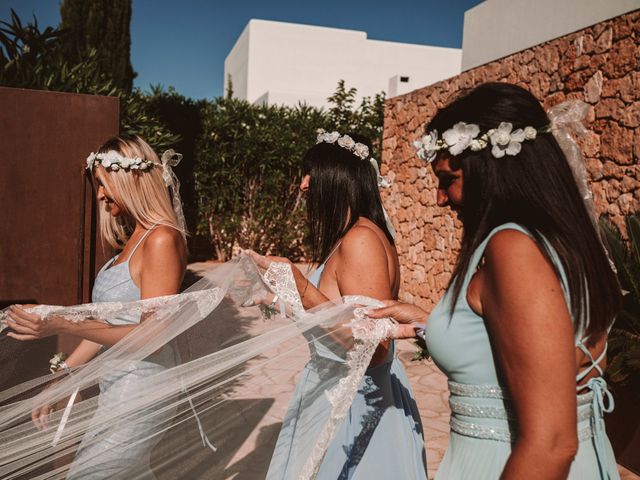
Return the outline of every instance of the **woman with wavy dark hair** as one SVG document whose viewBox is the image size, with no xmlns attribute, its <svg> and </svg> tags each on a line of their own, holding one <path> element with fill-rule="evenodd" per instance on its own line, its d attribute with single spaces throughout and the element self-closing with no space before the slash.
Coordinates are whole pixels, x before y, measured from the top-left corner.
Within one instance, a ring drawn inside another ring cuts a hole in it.
<svg viewBox="0 0 640 480">
<path fill-rule="evenodd" d="M 437 202 L 440 207 L 448 206 L 460 216 L 464 227 L 460 252 L 447 292 L 429 316 L 423 331 L 432 358 L 448 376 L 452 414 L 450 442 L 436 478 L 443 479 L 597 479 L 618 478 L 615 460 L 604 429 L 603 413 L 613 407 L 603 376 L 608 331 L 621 306 L 621 293 L 592 218 L 581 195 L 566 155 L 551 131 L 550 119 L 536 98 L 525 89 L 507 83 L 487 83 L 470 91 L 437 112 L 419 146 L 419 156 L 431 163 L 438 178 Z M 391 316 L 407 325 L 404 335 L 412 336 L 428 315 L 417 307 L 392 301 L 371 315 L 375 317 Z"/>
<path fill-rule="evenodd" d="M 304 308 L 309 309 L 333 301 L 361 304 L 379 304 L 380 299 L 397 298 L 400 282 L 399 263 L 390 224 L 386 221 L 378 186 L 383 180 L 378 174 L 377 165 L 370 155 L 371 145 L 362 137 L 323 132 L 318 136 L 318 143 L 307 152 L 303 159 L 303 178 L 300 187 L 306 194 L 309 230 L 311 234 L 312 260 L 319 266 L 308 279 L 293 263 L 291 267 Z M 331 480 L 345 479 L 400 478 L 410 480 L 426 479 L 426 462 L 421 420 L 405 371 L 395 353 L 393 340 L 379 346 L 345 418 L 331 442 L 315 478 Z M 331 350 L 331 341 L 325 343 L 326 332 L 319 328 L 305 333 L 311 349 L 311 359 L 304 369 L 291 400 L 274 452 L 267 477 L 274 480 L 299 478 L 296 463 L 300 462 L 305 441 L 316 441 L 320 433 L 304 419 L 319 417 L 324 407 L 322 402 L 316 402 L 318 386 L 322 378 L 322 361 L 341 361 Z M 258 265 L 266 269 L 272 261 L 291 263 L 286 259 L 252 254 Z M 393 441 L 400 449 L 389 448 Z"/>
</svg>

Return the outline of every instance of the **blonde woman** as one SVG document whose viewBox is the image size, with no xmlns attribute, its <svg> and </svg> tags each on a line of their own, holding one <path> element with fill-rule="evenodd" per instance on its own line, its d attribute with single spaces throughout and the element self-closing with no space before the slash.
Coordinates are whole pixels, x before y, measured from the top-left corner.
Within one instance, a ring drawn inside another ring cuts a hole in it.
<svg viewBox="0 0 640 480">
<path fill-rule="evenodd" d="M 102 239 L 120 251 L 102 267 L 96 278 L 92 294 L 92 302 L 127 302 L 178 293 L 186 269 L 187 255 L 184 225 L 175 178 L 171 168 L 181 158 L 172 151 L 166 152 L 161 160 L 147 143 L 138 136 L 126 137 L 112 137 L 87 159 L 87 166 L 95 183 L 99 205 L 99 220 Z M 90 430 L 85 435 L 69 472 L 68 479 L 138 478 L 153 478 L 148 457 L 159 436 L 153 434 L 159 420 L 124 425 L 117 424 L 97 431 Z M 20 340 L 31 340 L 59 334 L 78 336 L 83 340 L 61 367 L 67 369 L 86 363 L 104 349 L 114 345 L 144 321 L 138 314 L 109 320 L 108 324 L 89 320 L 75 324 L 59 317 L 47 317 L 47 322 L 15 305 L 10 311 L 8 325 L 14 330 L 7 335 Z M 108 409 L 127 399 L 145 379 L 175 364 L 174 354 L 169 347 L 165 347 L 146 359 L 126 368 L 118 368 L 101 379 L 97 415 L 101 415 L 101 409 Z M 53 407 L 47 405 L 33 410 L 32 418 L 37 427 L 44 428 Z"/>
</svg>

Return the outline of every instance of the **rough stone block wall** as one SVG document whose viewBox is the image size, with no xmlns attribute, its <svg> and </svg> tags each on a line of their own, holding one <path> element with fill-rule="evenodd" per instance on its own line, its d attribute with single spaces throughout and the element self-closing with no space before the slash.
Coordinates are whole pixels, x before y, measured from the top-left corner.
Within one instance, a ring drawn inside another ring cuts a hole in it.
<svg viewBox="0 0 640 480">
<path fill-rule="evenodd" d="M 548 108 L 567 99 L 581 99 L 591 105 L 585 125 L 590 132 L 578 140 L 583 151 L 598 212 L 610 215 L 616 224 L 622 225 L 624 215 L 636 211 L 640 202 L 640 171 L 638 167 L 640 156 L 640 11 L 635 11 L 470 70 L 452 78 L 386 101 L 382 161 L 382 171 L 393 180 L 393 185 L 381 194 L 398 233 L 397 244 L 402 266 L 401 298 L 415 302 L 430 310 L 439 299 L 448 283 L 459 246 L 461 224 L 453 218 L 450 210 L 436 207 L 436 180 L 430 167 L 417 158 L 412 142 L 420 137 L 425 123 L 458 92 L 487 81 L 504 81 L 518 84 L 530 90 Z"/>
</svg>

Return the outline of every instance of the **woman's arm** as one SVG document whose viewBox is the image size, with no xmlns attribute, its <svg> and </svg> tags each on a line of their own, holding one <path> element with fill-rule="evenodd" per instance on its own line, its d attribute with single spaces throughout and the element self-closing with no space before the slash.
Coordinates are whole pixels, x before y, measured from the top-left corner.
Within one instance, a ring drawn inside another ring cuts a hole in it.
<svg viewBox="0 0 640 480">
<path fill-rule="evenodd" d="M 83 339 L 65 361 L 66 365 L 71 368 L 87 363 L 97 355 L 102 345 Z M 66 400 L 62 400 L 53 404 L 48 404 L 38 405 L 33 408 L 31 414 L 32 421 L 38 430 L 47 429 L 49 416 L 55 409 L 62 408 L 66 404 Z M 48 388 L 58 382 L 60 378 L 56 378 L 49 383 Z M 81 397 L 81 393 L 76 393 L 76 402 L 80 401 Z"/>
<path fill-rule="evenodd" d="M 186 250 L 183 237 L 179 232 L 168 227 L 159 227 L 150 234 L 142 246 L 140 276 L 139 282 L 141 299 L 151 298 L 179 293 L 181 284 L 186 270 Z"/>
<path fill-rule="evenodd" d="M 297 290 L 302 302 L 303 308 L 309 309 L 329 301 L 329 299 L 313 285 L 309 281 L 307 277 L 288 259 L 284 257 L 270 256 L 263 256 L 251 250 L 246 250 L 246 252 L 261 270 L 267 270 L 272 262 L 289 264 L 295 281 Z M 265 299 L 266 304 L 270 302 Z"/>
<path fill-rule="evenodd" d="M 485 320 L 496 359 L 514 405 L 519 431 L 512 451 L 501 478 L 506 479 L 532 478 L 559 479 L 566 478 L 577 449 L 577 430 L 574 331 L 559 279 L 552 266 L 534 241 L 520 232 L 508 230 L 497 233 L 490 241 L 485 253 L 485 263 L 473 280 L 478 286 L 481 313 Z"/>
<path fill-rule="evenodd" d="M 356 226 L 351 229 L 345 237 L 334 255 L 337 257 L 336 280 L 341 295 L 361 295 L 377 299 L 386 299 L 392 296 L 389 281 L 389 275 L 384 247 L 379 239 L 372 230 L 366 227 Z M 289 263 L 304 307 L 309 309 L 330 301 L 328 297 L 310 283 L 301 271 L 286 258 L 271 256 L 263 256 L 249 250 L 247 252 L 260 268 L 267 269 L 272 262 Z"/>
<path fill-rule="evenodd" d="M 184 252 L 184 242 L 180 234 L 167 227 L 158 229 L 150 234 L 139 250 L 141 256 L 139 285 L 142 299 L 179 293 L 179 289 L 186 267 L 186 256 Z M 53 316 L 43 320 L 36 314 L 29 313 L 18 306 L 12 306 L 9 314 L 8 325 L 16 331 L 6 334 L 19 340 L 30 340 L 64 333 L 100 344 L 110 346 L 115 344 L 131 332 L 138 325 L 111 325 L 96 321 L 70 322 L 60 317 Z M 145 320 L 144 314 L 141 321 Z"/>
<path fill-rule="evenodd" d="M 65 362 L 70 368 L 85 364 L 95 357 L 100 352 L 101 344 L 93 342 L 89 340 L 83 339 L 67 358 Z"/>
</svg>

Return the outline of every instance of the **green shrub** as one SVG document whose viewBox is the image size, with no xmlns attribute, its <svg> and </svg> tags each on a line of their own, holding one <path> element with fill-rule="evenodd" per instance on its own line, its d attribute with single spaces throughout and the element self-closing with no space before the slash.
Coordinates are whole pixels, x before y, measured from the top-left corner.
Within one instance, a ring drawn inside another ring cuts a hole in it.
<svg viewBox="0 0 640 480">
<path fill-rule="evenodd" d="M 199 232 L 209 235 L 216 257 L 226 261 L 239 247 L 254 249 L 263 253 L 278 254 L 298 258 L 303 256 L 303 224 L 302 195 L 298 188 L 300 180 L 300 158 L 308 146 L 313 144 L 317 128 L 326 126 L 326 116 L 319 110 L 307 107 L 254 106 L 245 101 L 227 98 L 221 98 L 205 105 L 203 119 L 203 134 L 199 142 L 195 170 L 196 187 L 200 217 Z"/>
<path fill-rule="evenodd" d="M 623 293 L 623 309 L 616 319 L 609 336 L 609 346 L 608 351 L 609 361 L 606 373 L 608 381 L 614 386 L 619 385 L 629 385 L 636 393 L 640 395 L 640 214 L 628 215 L 625 220 L 628 240 L 624 239 L 620 230 L 603 216 L 600 220 L 601 231 L 610 256 L 615 265 L 618 277 Z"/>
</svg>

